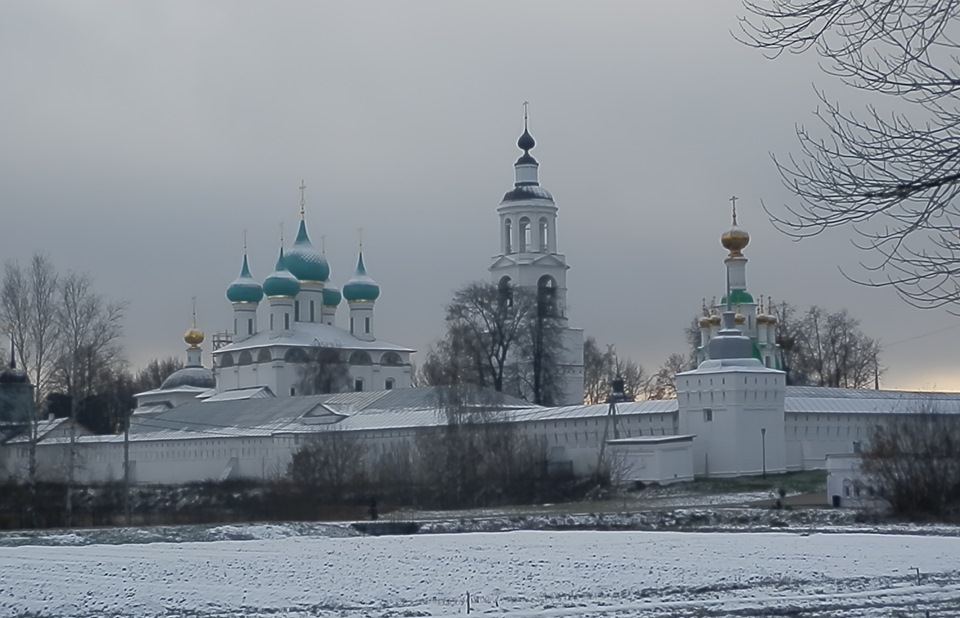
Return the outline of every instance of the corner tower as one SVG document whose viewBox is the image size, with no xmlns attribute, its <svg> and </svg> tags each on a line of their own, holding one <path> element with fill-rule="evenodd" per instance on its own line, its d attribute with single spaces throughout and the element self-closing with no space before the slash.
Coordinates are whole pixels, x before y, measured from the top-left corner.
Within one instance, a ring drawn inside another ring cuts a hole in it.
<svg viewBox="0 0 960 618">
<path fill-rule="evenodd" d="M 583 330 L 567 326 L 566 272 L 569 268 L 564 255 L 558 251 L 556 218 L 558 209 L 550 192 L 539 184 L 539 163 L 529 152 L 537 145 L 529 131 L 527 107 L 524 103 L 524 130 L 516 145 L 524 152 L 514 164 L 515 172 L 514 188 L 505 194 L 498 208 L 500 236 L 500 252 L 494 258 L 489 269 L 493 283 L 505 289 L 513 286 L 533 290 L 540 294 L 548 294 L 559 312 L 564 328 L 563 336 L 564 352 L 561 370 L 565 380 L 558 405 L 570 405 L 583 403 Z"/>
</svg>

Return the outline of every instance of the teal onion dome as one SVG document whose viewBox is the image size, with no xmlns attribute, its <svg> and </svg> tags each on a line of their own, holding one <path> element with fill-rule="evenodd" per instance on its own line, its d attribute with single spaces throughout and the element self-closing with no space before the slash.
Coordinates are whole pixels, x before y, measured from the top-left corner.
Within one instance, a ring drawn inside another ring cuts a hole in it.
<svg viewBox="0 0 960 618">
<path fill-rule="evenodd" d="M 356 270 L 354 276 L 343 286 L 342 295 L 347 301 L 354 302 L 371 302 L 376 300 L 380 294 L 380 286 L 367 274 L 363 260 L 362 251 L 359 256 Z"/>
<path fill-rule="evenodd" d="M 275 271 L 268 276 L 264 281 L 263 286 L 263 291 L 267 297 L 295 297 L 300 291 L 300 284 L 298 280 L 287 268 L 283 249 L 281 247 L 279 256 L 276 264 Z"/>
<path fill-rule="evenodd" d="M 322 254 L 315 250 L 309 238 L 304 220 L 301 219 L 297 236 L 293 245 L 285 256 L 287 269 L 299 280 L 303 282 L 309 281 L 324 282 L 329 279 L 330 269 L 327 261 Z"/>
<path fill-rule="evenodd" d="M 745 290 L 739 289 L 733 289 L 730 294 L 730 304 L 734 306 L 744 304 L 755 304 L 755 301 L 751 294 Z M 722 306 L 727 304 L 727 297 L 725 294 L 721 300 L 720 305 Z"/>
<path fill-rule="evenodd" d="M 226 296 L 231 303 L 247 303 L 256 304 L 260 302 L 264 295 L 263 289 L 259 283 L 252 278 L 248 264 L 248 260 L 246 254 L 244 254 L 241 272 L 238 278 L 227 287 Z"/>
<path fill-rule="evenodd" d="M 324 306 L 330 306 L 335 307 L 339 305 L 342 299 L 342 295 L 339 289 L 335 287 L 327 285 L 322 289 L 322 301 Z"/>
</svg>

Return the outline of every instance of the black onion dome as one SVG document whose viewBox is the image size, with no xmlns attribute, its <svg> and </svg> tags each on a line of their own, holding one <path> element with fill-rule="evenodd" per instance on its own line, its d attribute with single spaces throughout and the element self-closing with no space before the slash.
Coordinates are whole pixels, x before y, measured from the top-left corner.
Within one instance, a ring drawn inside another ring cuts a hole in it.
<svg viewBox="0 0 960 618">
<path fill-rule="evenodd" d="M 507 192 L 503 197 L 502 202 L 523 201 L 533 199 L 539 199 L 553 201 L 554 199 L 551 193 L 539 185 L 524 184 L 516 186 L 513 190 Z"/>
<path fill-rule="evenodd" d="M 519 148 L 525 151 L 529 151 L 535 147 L 536 143 L 534 139 L 530 134 L 526 128 L 525 128 L 523 133 L 518 140 L 517 144 Z"/>
<path fill-rule="evenodd" d="M 210 389 L 216 387 L 216 380 L 211 370 L 201 367 L 185 367 L 176 371 L 165 379 L 160 388 L 164 390 L 187 386 Z"/>
</svg>

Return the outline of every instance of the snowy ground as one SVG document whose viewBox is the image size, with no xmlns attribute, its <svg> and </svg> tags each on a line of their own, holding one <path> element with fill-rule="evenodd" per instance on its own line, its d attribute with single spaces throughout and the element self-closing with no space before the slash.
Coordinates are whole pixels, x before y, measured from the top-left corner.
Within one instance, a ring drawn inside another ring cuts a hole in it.
<svg viewBox="0 0 960 618">
<path fill-rule="evenodd" d="M 89 617 L 200 617 L 415 616 L 464 614 L 466 594 L 470 592 L 474 611 L 513 616 L 652 616 L 660 617 L 785 616 L 925 616 L 956 616 L 960 605 L 960 537 L 853 534 L 626 532 L 557 532 L 531 531 L 383 537 L 343 536 L 287 536 L 267 527 L 258 531 L 263 540 L 105 545 L 0 547 L 0 616 Z"/>
</svg>

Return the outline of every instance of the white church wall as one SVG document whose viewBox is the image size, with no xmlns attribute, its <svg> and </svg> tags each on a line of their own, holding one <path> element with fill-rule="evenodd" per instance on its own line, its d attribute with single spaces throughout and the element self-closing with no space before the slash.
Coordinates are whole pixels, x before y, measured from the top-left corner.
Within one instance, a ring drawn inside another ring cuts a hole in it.
<svg viewBox="0 0 960 618">
<path fill-rule="evenodd" d="M 704 368 L 680 374 L 677 379 L 678 402 L 680 410 L 680 433 L 696 435 L 693 452 L 695 474 L 711 476 L 731 476 L 762 473 L 765 468 L 768 473 L 784 472 L 786 468 L 786 450 L 784 432 L 784 378 L 782 372 L 765 369 L 758 365 L 740 368 L 732 367 L 727 370 Z"/>
</svg>

